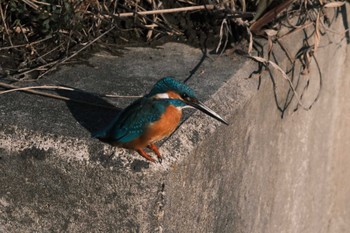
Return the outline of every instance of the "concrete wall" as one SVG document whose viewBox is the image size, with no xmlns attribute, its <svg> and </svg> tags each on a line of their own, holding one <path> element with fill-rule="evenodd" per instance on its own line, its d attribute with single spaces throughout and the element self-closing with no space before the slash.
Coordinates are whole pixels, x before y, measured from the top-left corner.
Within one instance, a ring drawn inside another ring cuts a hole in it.
<svg viewBox="0 0 350 233">
<path fill-rule="evenodd" d="M 349 232 L 350 228 L 350 93 L 350 50 L 344 39 L 334 35 L 328 40 L 323 38 L 321 45 L 329 45 L 318 50 L 316 55 L 322 74 L 321 78 L 314 60 L 312 62 L 309 74 L 301 76 L 297 91 L 301 93 L 308 79 L 310 83 L 302 100 L 305 105 L 310 105 L 320 90 L 320 77 L 323 81 L 319 99 L 308 112 L 300 108 L 296 111 L 297 102 L 295 97 L 281 119 L 281 113 L 277 108 L 274 93 L 277 93 L 278 104 L 283 107 L 289 87 L 279 74 L 274 77 L 277 86 L 273 86 L 271 78 L 268 74 L 263 76 L 260 89 L 245 105 L 238 105 L 234 102 L 241 97 L 239 91 L 248 74 L 243 72 L 235 73 L 239 78 L 227 83 L 212 99 L 218 105 L 225 101 L 224 109 L 235 105 L 239 107 L 231 117 L 229 127 L 221 126 L 212 134 L 204 139 L 176 170 L 169 175 L 170 186 L 166 190 L 168 202 L 164 217 L 165 232 L 200 232 L 315 232 Z M 301 43 L 301 34 L 284 41 L 292 55 Z M 341 23 L 337 29 L 341 32 Z M 294 84 L 298 83 L 295 77 Z"/>
<path fill-rule="evenodd" d="M 110 117 L 104 110 L 50 100 L 20 93 L 2 96 L 0 138 L 0 232 L 238 232 L 348 232 L 350 228 L 350 116 L 349 46 L 334 33 L 329 37 L 323 37 L 322 44 L 317 53 L 317 59 L 322 69 L 322 87 L 319 99 L 309 111 L 294 110 L 297 105 L 295 97 L 282 117 L 275 103 L 282 105 L 288 97 L 288 86 L 279 75 L 274 77 L 275 87 L 266 72 L 258 91 L 258 78 L 246 79 L 257 66 L 254 62 L 234 56 L 213 56 L 204 63 L 201 74 L 193 78 L 189 83 L 207 104 L 228 119 L 230 126 L 222 125 L 197 112 L 187 119 L 179 130 L 160 147 L 165 160 L 160 164 L 149 164 L 132 152 L 113 148 L 89 138 L 90 131 Z M 104 54 L 90 59 L 89 64 L 63 68 L 43 83 L 61 83 L 96 92 L 109 92 L 117 90 L 128 95 L 145 93 L 159 76 L 175 74 L 179 77 L 185 77 L 202 55 L 199 50 L 176 44 L 169 44 L 160 49 L 135 48 L 124 52 L 123 57 L 111 57 Z M 320 77 L 313 61 L 310 73 L 300 77 L 298 91 L 303 91 L 303 85 L 309 80 L 309 85 L 303 97 L 305 103 L 309 105 L 318 93 Z M 301 42 L 302 33 L 288 41 L 283 41 L 293 54 L 297 48 L 295 41 Z M 124 100 L 117 100 L 116 105 L 123 107 L 128 102 Z M 342 21 L 338 20 L 335 30 L 342 30 Z M 289 66 L 285 60 L 280 60 L 281 66 Z M 145 57 L 153 57 L 151 64 Z M 277 57 L 283 55 L 276 51 Z"/>
<path fill-rule="evenodd" d="M 318 52 L 324 76 L 324 85 L 320 99 L 310 111 L 299 110 L 294 113 L 292 106 L 281 120 L 274 101 L 271 80 L 265 77 L 260 91 L 245 105 L 239 108 L 231 120 L 232 124 L 228 127 L 222 126 L 195 149 L 194 153 L 169 176 L 170 185 L 167 190 L 168 207 L 165 212 L 164 224 L 171 233 L 183 228 L 182 232 L 212 232 L 348 232 L 350 228 L 350 143 L 349 139 L 350 107 L 349 53 L 349 49 L 335 51 L 333 46 Z M 228 94 L 234 92 L 234 88 L 225 92 Z M 328 58 L 332 58 L 332 65 L 329 64 Z M 317 72 L 312 69 L 311 76 Z M 318 79 L 314 76 L 309 79 Z M 339 69 L 335 71 L 332 66 Z"/>
</svg>

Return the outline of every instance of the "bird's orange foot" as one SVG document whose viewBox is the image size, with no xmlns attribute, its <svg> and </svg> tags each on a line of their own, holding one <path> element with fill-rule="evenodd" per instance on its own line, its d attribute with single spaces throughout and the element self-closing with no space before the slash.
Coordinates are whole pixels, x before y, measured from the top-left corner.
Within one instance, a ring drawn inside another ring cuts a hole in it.
<svg viewBox="0 0 350 233">
<path fill-rule="evenodd" d="M 143 157 L 148 160 L 152 162 L 155 162 L 155 160 L 151 157 L 142 149 L 137 149 L 136 151 Z"/>
<path fill-rule="evenodd" d="M 157 156 L 160 162 L 162 161 L 162 158 L 158 148 L 157 147 L 157 146 L 152 143 L 146 147 L 150 149 L 157 155 Z"/>
</svg>

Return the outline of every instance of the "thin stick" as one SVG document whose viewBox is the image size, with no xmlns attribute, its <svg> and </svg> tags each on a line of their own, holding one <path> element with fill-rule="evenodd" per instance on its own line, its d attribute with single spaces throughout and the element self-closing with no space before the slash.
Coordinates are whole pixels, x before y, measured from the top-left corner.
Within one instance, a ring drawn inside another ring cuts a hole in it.
<svg viewBox="0 0 350 233">
<path fill-rule="evenodd" d="M 302 103 L 301 99 L 298 94 L 292 82 L 285 72 L 275 63 L 271 61 L 261 57 L 256 56 L 246 55 L 247 57 L 252 59 L 263 64 L 265 67 L 269 68 L 269 64 L 270 65 L 282 74 L 282 77 L 286 80 L 287 80 L 291 90 L 292 90 L 296 98 L 299 105 L 305 110 L 311 110 L 309 109 L 313 106 L 312 105 L 307 107 Z"/>
<path fill-rule="evenodd" d="M 0 10 L 1 18 L 3 22 L 4 28 L 9 40 L 10 44 L 13 45 L 9 31 L 7 25 L 3 10 L 1 4 L 0 6 Z"/>
<path fill-rule="evenodd" d="M 42 2 L 34 0 L 32 0 L 33 2 L 44 5 L 48 6 L 52 5 L 50 3 Z M 56 6 L 57 8 L 57 5 Z"/>
<path fill-rule="evenodd" d="M 203 5 L 199 6 L 181 7 L 180 8 L 164 9 L 159 10 L 143 11 L 135 12 L 119 13 L 113 14 L 114 16 L 121 17 L 128 17 L 136 15 L 145 15 L 158 14 L 162 14 L 178 12 L 192 11 L 199 10 L 213 10 L 215 6 L 213 5 Z"/>
<path fill-rule="evenodd" d="M 62 100 L 66 101 L 70 101 L 82 104 L 93 106 L 106 108 L 113 109 L 117 109 L 116 107 L 112 106 L 97 104 L 89 102 L 81 101 L 82 100 L 77 100 L 62 96 L 44 92 L 35 90 L 31 89 L 27 88 L 22 88 L 13 85 L 0 82 L 0 87 L 3 87 L 9 89 L 16 89 L 19 91 L 21 91 L 29 93 L 43 96 L 53 98 Z M 59 88 L 63 89 L 63 87 L 61 87 Z M 72 88 L 68 88 L 66 89 L 70 89 Z"/>
<path fill-rule="evenodd" d="M 282 40 L 283 39 L 287 36 L 291 36 L 290 35 L 305 29 L 311 26 L 313 26 L 313 22 L 307 24 L 305 24 L 300 27 L 299 27 L 284 34 L 278 37 L 278 40 Z"/>
<path fill-rule="evenodd" d="M 126 96 L 111 94 L 107 94 L 103 95 L 99 95 L 99 96 L 109 98 L 139 98 L 143 97 L 141 95 L 139 96 Z"/>
<path fill-rule="evenodd" d="M 15 75 L 23 75 L 31 72 L 37 70 L 41 70 L 48 66 L 52 65 L 56 63 L 58 63 L 58 61 L 53 61 L 46 64 L 42 65 L 41 66 L 30 69 L 25 70 L 18 73 L 13 74 Z"/>
<path fill-rule="evenodd" d="M 58 89 L 65 90 L 74 91 L 74 89 L 66 87 L 58 86 L 50 86 L 45 85 L 41 86 L 33 86 L 17 88 L 11 89 L 4 91 L 0 91 L 0 95 L 12 92 L 21 91 L 23 91 L 35 89 Z M 3 83 L 0 83 L 0 87 L 2 84 Z"/>
<path fill-rule="evenodd" d="M 35 44 L 37 44 L 43 42 L 52 38 L 52 36 L 49 36 L 40 40 L 35 41 L 28 44 L 29 43 L 24 44 L 9 46 L 5 47 L 1 47 L 0 50 L 0 51 L 3 50 L 11 49 L 15 48 L 24 47 L 29 45 L 31 46 Z"/>
<path fill-rule="evenodd" d="M 39 6 L 38 6 L 34 3 L 30 1 L 26 0 L 22 0 L 24 3 L 31 7 L 35 10 L 38 10 Z"/>
<path fill-rule="evenodd" d="M 51 67 L 43 73 L 40 75 L 39 75 L 37 79 L 39 79 L 56 67 L 61 64 L 74 57 L 91 45 L 104 36 L 114 29 L 116 26 L 114 25 L 108 30 L 103 33 L 99 36 L 94 39 L 77 51 L 70 56 L 67 57 L 59 62 L 58 62 Z"/>
</svg>

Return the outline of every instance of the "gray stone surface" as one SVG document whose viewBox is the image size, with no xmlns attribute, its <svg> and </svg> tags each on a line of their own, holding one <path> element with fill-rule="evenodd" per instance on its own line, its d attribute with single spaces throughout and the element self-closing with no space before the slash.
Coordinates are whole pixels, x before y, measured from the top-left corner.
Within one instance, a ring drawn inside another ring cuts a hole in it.
<svg viewBox="0 0 350 233">
<path fill-rule="evenodd" d="M 210 56 L 189 83 L 206 103 L 230 122 L 230 126 L 223 125 L 198 112 L 187 114 L 181 128 L 169 139 L 164 142 L 160 148 L 164 158 L 163 164 L 149 164 L 134 152 L 121 149 L 116 149 L 90 138 L 90 132 L 106 123 L 117 111 L 71 103 L 20 93 L 2 95 L 0 101 L 0 232 L 225 232 L 347 232 L 350 227 L 350 131 L 350 115 L 349 46 L 336 33 L 324 38 L 317 53 L 317 60 L 321 67 L 323 85 L 319 99 L 310 111 L 294 110 L 297 105 L 295 97 L 282 117 L 275 104 L 284 105 L 288 91 L 286 82 L 276 73 L 274 88 L 268 75 L 263 76 L 258 90 L 258 78 L 247 79 L 257 67 L 255 63 L 233 55 Z M 84 64 L 64 67 L 38 84 L 63 84 L 91 92 L 104 93 L 115 92 L 120 95 L 138 95 L 146 93 L 155 81 L 163 76 L 171 75 L 183 80 L 202 57 L 200 50 L 172 43 L 157 49 L 143 48 L 130 48 L 117 57 L 106 54 L 95 55 Z M 308 75 L 300 76 L 298 90 L 302 92 L 304 83 L 310 82 L 302 100 L 308 106 L 319 91 L 319 77 L 314 61 Z M 107 102 L 95 96 L 78 94 L 72 97 L 121 107 L 125 107 L 132 100 L 123 98 Z M 293 55 L 302 35 L 282 41 Z M 342 30 L 342 23 L 339 19 L 334 30 Z M 280 57 L 279 63 L 282 67 L 288 63 Z M 276 51 L 277 58 L 282 52 Z"/>
</svg>

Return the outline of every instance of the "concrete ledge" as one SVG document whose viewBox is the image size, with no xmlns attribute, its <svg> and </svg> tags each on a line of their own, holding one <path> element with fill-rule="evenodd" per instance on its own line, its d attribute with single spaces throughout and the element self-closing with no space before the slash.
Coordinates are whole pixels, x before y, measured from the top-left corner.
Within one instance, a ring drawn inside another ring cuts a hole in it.
<svg viewBox="0 0 350 233">
<path fill-rule="evenodd" d="M 115 231 L 148 231 L 160 227 L 160 219 L 156 215 L 162 215 L 165 198 L 164 193 L 166 175 L 173 170 L 173 166 L 191 154 L 193 150 L 208 134 L 217 130 L 218 124 L 202 114 L 196 113 L 184 123 L 180 130 L 160 148 L 165 159 L 162 164 L 150 164 L 134 152 L 121 149 L 116 149 L 90 138 L 90 133 L 109 122 L 117 110 L 113 110 L 60 101 L 22 93 L 13 93 L 2 96 L 0 140 L 2 149 L 1 161 L 2 172 L 1 177 L 2 187 L 7 187 L 1 190 L 2 210 L 7 213 L 1 221 L 4 231 L 24 231 L 29 229 L 43 231 L 52 230 L 63 231 Z M 87 65 L 66 66 L 40 84 L 63 84 L 88 91 L 100 93 L 116 92 L 120 95 L 141 95 L 147 92 L 160 77 L 171 75 L 184 79 L 197 63 L 202 55 L 201 51 L 184 45 L 172 43 L 156 49 L 144 48 L 131 48 L 119 57 L 102 54 L 98 54 L 87 61 Z M 233 73 L 245 64 L 243 59 L 224 56 L 212 56 L 204 62 L 199 73 L 203 74 L 193 78 L 189 83 L 203 100 L 209 100 L 225 82 L 230 80 Z M 209 104 L 218 111 L 227 116 L 234 107 L 233 103 L 225 102 L 217 105 L 210 99 Z M 79 94 L 69 97 L 106 105 L 111 104 L 95 96 L 87 94 Z M 235 91 L 246 97 L 226 100 L 243 104 L 254 91 L 246 92 L 243 86 Z M 133 99 L 116 99 L 113 105 L 123 108 Z M 256 83 L 252 80 L 243 85 Z M 66 97 L 69 93 L 59 92 Z M 247 77 L 247 73 L 241 77 Z"/>
<path fill-rule="evenodd" d="M 320 48 L 317 57 L 323 76 L 323 88 L 319 100 L 310 111 L 294 110 L 296 103 L 294 98 L 282 119 L 276 105 L 284 103 L 289 97 L 287 84 L 277 77 L 275 88 L 268 76 L 263 77 L 259 91 L 257 78 L 247 79 L 257 66 L 253 62 L 234 56 L 209 56 L 189 84 L 206 103 L 232 123 L 227 127 L 218 123 L 198 112 L 190 112 L 179 130 L 160 147 L 165 160 L 160 164 L 149 164 L 135 153 L 120 149 L 116 149 L 90 138 L 90 132 L 105 124 L 117 111 L 64 102 L 21 93 L 13 93 L 1 96 L 0 159 L 0 232 L 45 232 L 49 231 L 72 232 L 297 232 L 346 232 L 350 227 L 350 181 L 345 177 L 350 177 L 349 117 L 350 111 L 350 83 L 347 77 L 349 73 L 349 46 L 342 41 Z M 130 48 L 117 57 L 106 54 L 95 55 L 84 64 L 64 67 L 49 78 L 39 82 L 47 84 L 64 84 L 92 92 L 105 93 L 116 92 L 120 95 L 139 95 L 145 93 L 161 76 L 172 75 L 180 79 L 186 78 L 203 54 L 199 50 L 179 44 L 171 43 L 155 49 L 147 48 Z M 309 80 L 310 84 L 303 100 L 307 103 L 317 94 L 319 82 L 316 66 L 313 62 L 310 74 L 300 77 L 299 89 Z M 111 104 L 99 98 L 86 94 L 73 97 L 104 104 Z M 118 107 L 125 107 L 131 100 L 118 98 L 113 104 Z M 302 42 L 300 35 L 292 40 Z M 336 27 L 342 29 L 340 18 Z M 334 42 L 340 39 L 333 35 Z"/>
</svg>

